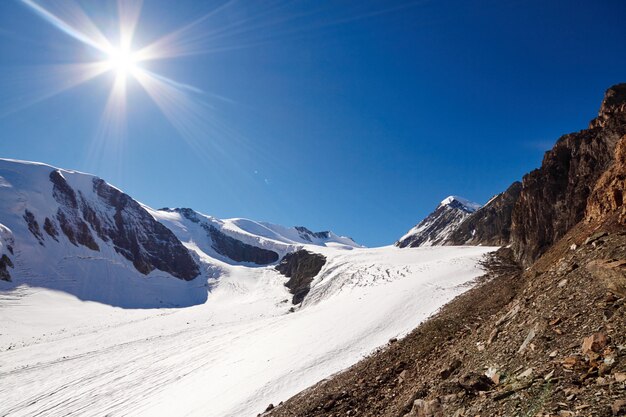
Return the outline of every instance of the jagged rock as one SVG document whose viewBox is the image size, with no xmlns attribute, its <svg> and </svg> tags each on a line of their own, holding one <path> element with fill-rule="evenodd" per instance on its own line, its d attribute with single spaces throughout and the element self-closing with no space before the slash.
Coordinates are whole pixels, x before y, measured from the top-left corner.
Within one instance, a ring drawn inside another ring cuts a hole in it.
<svg viewBox="0 0 626 417">
<path fill-rule="evenodd" d="M 469 393 L 476 393 L 480 391 L 489 391 L 494 385 L 492 380 L 488 377 L 486 375 L 473 372 L 468 372 L 470 373 L 465 374 L 459 379 L 459 383 L 461 387 L 465 389 Z"/>
<path fill-rule="evenodd" d="M 518 260 L 528 265 L 547 250 L 549 246 L 561 237 L 573 226 L 585 217 L 588 197 L 601 176 L 613 163 L 615 148 L 620 138 L 626 134 L 626 105 L 626 83 L 611 87 L 606 93 L 597 122 L 593 122 L 590 129 L 566 135 L 560 138 L 552 149 L 545 154 L 541 167 L 524 176 L 520 195 L 512 214 L 511 243 Z"/>
<path fill-rule="evenodd" d="M 611 122 L 616 122 L 626 123 L 626 83 L 622 83 L 609 88 L 606 93 L 599 111 L 598 117 L 592 120 L 589 125 L 589 129 L 606 127 Z"/>
<path fill-rule="evenodd" d="M 462 364 L 460 360 L 456 359 L 450 364 L 450 365 L 443 369 L 439 372 L 440 377 L 445 380 L 446 379 L 450 377 L 457 369 L 459 369 Z"/>
<path fill-rule="evenodd" d="M 313 279 L 320 271 L 323 266 L 326 262 L 326 258 L 322 255 L 304 250 L 300 250 L 284 256 L 280 263 L 276 266 L 276 270 L 290 279 L 285 284 L 293 295 L 292 304 L 298 304 L 302 302 L 310 289 L 310 285 Z"/>
<path fill-rule="evenodd" d="M 445 244 L 450 245 L 477 245 L 500 246 L 508 244 L 510 238 L 511 218 L 514 206 L 518 199 L 522 188 L 522 184 L 516 181 L 505 191 L 492 198 L 489 202 L 464 219 L 446 241 Z"/>
<path fill-rule="evenodd" d="M 3 254 L 0 258 L 0 280 L 10 282 L 11 280 L 11 276 L 8 270 L 8 268 L 13 268 L 14 266 L 10 258 L 5 254 Z"/>
<path fill-rule="evenodd" d="M 614 402 L 611 407 L 612 414 L 615 416 L 626 415 L 626 400 L 622 399 L 621 399 L 614 401 Z"/>
<path fill-rule="evenodd" d="M 109 238 L 113 243 L 116 251 L 131 261 L 137 270 L 145 274 L 155 269 L 167 272 L 176 277 L 186 280 L 191 280 L 200 274 L 198 266 L 185 247 L 167 227 L 157 221 L 137 202 L 129 196 L 98 178 L 93 178 L 93 190 L 103 202 L 114 211 L 113 224 L 92 222 L 92 225 L 102 239 Z"/>
<path fill-rule="evenodd" d="M 594 278 L 605 285 L 607 289 L 621 297 L 626 297 L 626 260 L 608 261 L 610 260 L 593 260 L 587 264 L 586 269 L 591 273 Z"/>
<path fill-rule="evenodd" d="M 60 171 L 56 170 L 51 172 L 49 176 L 50 180 L 53 184 L 53 196 L 60 206 L 57 212 L 57 217 L 61 230 L 71 243 L 77 246 L 82 245 L 98 252 L 99 248 L 87 224 L 80 215 L 78 204 L 78 199 L 75 191 L 67 182 Z"/>
<path fill-rule="evenodd" d="M 44 238 L 40 228 L 39 224 L 35 218 L 34 214 L 28 210 L 25 210 L 23 217 L 26 222 L 28 226 L 29 231 L 38 239 L 39 244 L 43 245 Z"/>
<path fill-rule="evenodd" d="M 44 231 L 51 237 L 56 241 L 58 241 L 58 237 L 59 233 L 56 227 L 53 222 L 47 217 L 46 216 L 44 223 Z"/>
<path fill-rule="evenodd" d="M 440 400 L 436 399 L 427 401 L 422 399 L 418 399 L 414 401 L 413 406 L 411 410 L 408 414 L 405 414 L 405 417 L 444 417 L 443 411 Z"/>
<path fill-rule="evenodd" d="M 585 217 L 588 222 L 597 222 L 608 218 L 613 217 L 622 225 L 626 224 L 626 134 L 620 140 L 615 149 L 614 162 L 612 167 L 605 172 L 596 184 L 588 200 Z"/>
<path fill-rule="evenodd" d="M 606 334 L 601 332 L 598 332 L 584 339 L 582 345 L 582 353 L 585 355 L 591 352 L 600 353 L 610 342 L 610 338 Z"/>
</svg>

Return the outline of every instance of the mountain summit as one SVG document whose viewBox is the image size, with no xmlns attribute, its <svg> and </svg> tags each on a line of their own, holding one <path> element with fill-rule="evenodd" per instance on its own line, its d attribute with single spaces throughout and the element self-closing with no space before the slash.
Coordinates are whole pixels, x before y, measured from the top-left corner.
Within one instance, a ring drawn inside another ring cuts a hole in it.
<svg viewBox="0 0 626 417">
<path fill-rule="evenodd" d="M 395 245 L 402 248 L 407 247 L 430 246 L 443 244 L 449 237 L 454 230 L 470 215 L 480 208 L 480 205 L 458 196 L 448 196 L 440 202 L 436 209 L 423 220 L 398 240 Z"/>
</svg>

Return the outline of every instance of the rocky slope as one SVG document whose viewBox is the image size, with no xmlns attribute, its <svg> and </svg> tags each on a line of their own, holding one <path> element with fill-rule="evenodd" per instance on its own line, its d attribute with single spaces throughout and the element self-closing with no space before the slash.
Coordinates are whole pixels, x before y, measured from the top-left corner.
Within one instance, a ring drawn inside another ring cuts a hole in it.
<svg viewBox="0 0 626 417">
<path fill-rule="evenodd" d="M 510 248 L 504 248 L 486 262 L 487 274 L 479 285 L 456 299 L 402 340 L 395 341 L 346 371 L 312 387 L 271 411 L 272 416 L 333 416 L 337 415 L 410 417 L 477 416 L 626 416 L 626 336 L 623 325 L 626 315 L 626 231 L 624 220 L 624 188 L 626 176 L 625 114 L 626 86 L 620 85 L 608 90 L 599 115 L 590 125 L 590 129 L 562 137 L 545 157 L 541 168 L 524 177 L 519 198 L 512 211 Z"/>
<path fill-rule="evenodd" d="M 413 247 L 439 245 L 446 241 L 454 230 L 466 219 L 480 207 L 480 205 L 456 196 L 449 196 L 440 203 L 433 212 L 396 242 L 395 245 L 401 248 L 408 247 Z"/>
<path fill-rule="evenodd" d="M 487 203 L 462 221 L 444 242 L 447 245 L 476 245 L 499 246 L 507 245 L 510 239 L 510 233 L 512 218 L 512 213 L 521 191 L 522 185 L 520 182 L 515 182 L 505 191 L 495 196 Z"/>
</svg>

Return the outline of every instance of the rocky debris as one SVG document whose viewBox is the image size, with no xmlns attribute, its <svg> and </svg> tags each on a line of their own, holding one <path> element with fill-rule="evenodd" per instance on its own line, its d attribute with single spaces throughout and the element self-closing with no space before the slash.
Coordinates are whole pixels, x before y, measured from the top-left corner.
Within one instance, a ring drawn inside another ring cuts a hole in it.
<svg viewBox="0 0 626 417">
<path fill-rule="evenodd" d="M 626 297 L 626 260 L 604 260 L 596 259 L 587 264 L 586 268 L 598 282 L 603 283 L 606 288 L 613 293 L 621 297 Z"/>
<path fill-rule="evenodd" d="M 442 201 L 431 214 L 430 214 L 398 241 L 394 244 L 401 248 L 443 244 L 450 236 L 450 235 L 456 228 L 460 224 L 478 208 L 478 204 L 470 202 L 459 197 L 450 196 Z"/>
<path fill-rule="evenodd" d="M 446 245 L 474 245 L 503 246 L 509 243 L 513 209 L 519 197 L 522 188 L 522 184 L 516 181 L 504 192 L 499 194 L 491 199 L 486 205 L 482 207 L 462 221 L 445 242 Z"/>
<path fill-rule="evenodd" d="M 463 375 L 459 380 L 459 384 L 467 393 L 472 394 L 476 394 L 481 391 L 489 391 L 493 387 L 494 383 L 491 378 L 490 378 L 484 374 L 480 374 L 475 372 L 470 372 Z"/>
<path fill-rule="evenodd" d="M 300 250 L 285 255 L 275 269 L 286 277 L 290 278 L 285 285 L 293 295 L 292 304 L 300 304 L 304 299 L 310 290 L 310 285 L 314 277 L 319 273 L 326 262 L 326 258 L 322 255 L 304 250 Z"/>
<path fill-rule="evenodd" d="M 622 416 L 626 415 L 626 400 L 624 399 L 619 399 L 614 402 L 611 407 L 611 411 L 613 416 Z"/>
<path fill-rule="evenodd" d="M 23 217 L 28 226 L 29 231 L 33 234 L 38 241 L 40 245 L 44 246 L 44 238 L 39 225 L 33 213 L 26 209 L 24 213 Z"/>
<path fill-rule="evenodd" d="M 418 399 L 414 401 L 413 406 L 410 412 L 404 415 L 404 417 L 444 417 L 444 416 L 440 401 L 439 399 L 435 399 L 426 401 L 422 399 Z"/>
<path fill-rule="evenodd" d="M 588 198 L 601 177 L 613 163 L 616 146 L 620 138 L 626 134 L 626 83 L 611 87 L 607 92 L 596 123 L 592 122 L 590 129 L 566 135 L 560 138 L 552 149 L 545 154 L 541 167 L 524 176 L 520 195 L 512 214 L 511 243 L 517 258 L 525 265 L 529 265 L 565 234 L 570 229 L 585 217 Z M 598 194 L 608 196 L 596 199 L 598 208 L 610 203 L 607 199 L 614 199 L 613 205 L 618 204 L 615 195 L 609 196 L 602 189 Z M 586 216 L 596 218 L 596 210 L 592 209 Z M 607 179 L 618 190 L 619 180 L 614 183 Z"/>
<path fill-rule="evenodd" d="M 14 268 L 14 266 L 10 258 L 5 254 L 3 254 L 0 258 L 0 280 L 10 282 L 11 280 L 11 276 L 8 270 L 8 268 Z"/>
</svg>

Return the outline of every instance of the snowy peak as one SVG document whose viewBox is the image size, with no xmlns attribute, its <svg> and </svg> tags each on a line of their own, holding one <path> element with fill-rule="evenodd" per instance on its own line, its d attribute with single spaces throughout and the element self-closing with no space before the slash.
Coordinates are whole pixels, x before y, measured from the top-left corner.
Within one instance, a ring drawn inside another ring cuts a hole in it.
<svg viewBox="0 0 626 417">
<path fill-rule="evenodd" d="M 480 208 L 480 205 L 458 196 L 450 196 L 443 199 L 433 212 L 401 238 L 395 245 L 402 248 L 407 247 L 430 246 L 443 244 L 462 222 L 475 211 Z"/>
<path fill-rule="evenodd" d="M 125 307 L 146 307 L 160 305 L 187 305 L 201 302 L 207 295 L 185 283 L 201 276 L 201 267 L 192 255 L 170 230 L 160 223 L 139 203 L 126 194 L 97 177 L 79 172 L 64 170 L 42 164 L 0 159 L 0 254 L 2 279 L 16 285 L 26 284 L 64 291 L 83 299 Z"/>
<path fill-rule="evenodd" d="M 479 209 L 481 205 L 473 202 L 462 197 L 452 195 L 447 197 L 441 201 L 440 206 L 447 206 L 456 209 L 462 210 L 467 212 L 472 213 Z"/>
</svg>

